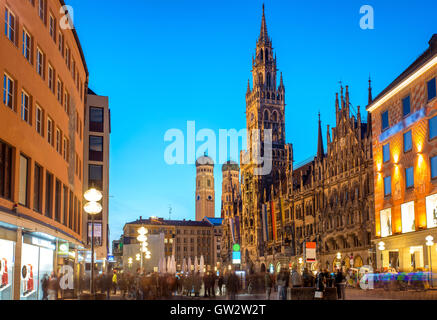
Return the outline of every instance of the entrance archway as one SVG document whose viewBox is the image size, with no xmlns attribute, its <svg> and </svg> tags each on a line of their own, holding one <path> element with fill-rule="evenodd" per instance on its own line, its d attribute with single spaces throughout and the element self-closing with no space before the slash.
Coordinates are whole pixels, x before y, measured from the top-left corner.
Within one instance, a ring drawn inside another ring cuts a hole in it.
<svg viewBox="0 0 437 320">
<path fill-rule="evenodd" d="M 265 273 L 266 269 L 266 267 L 264 263 L 262 263 L 261 266 L 260 271 L 263 273 Z"/>
</svg>

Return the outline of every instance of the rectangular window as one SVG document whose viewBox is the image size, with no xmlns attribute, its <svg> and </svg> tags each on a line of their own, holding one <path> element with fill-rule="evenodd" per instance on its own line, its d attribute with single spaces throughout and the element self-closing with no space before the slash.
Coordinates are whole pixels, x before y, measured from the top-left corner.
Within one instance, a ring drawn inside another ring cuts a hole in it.
<svg viewBox="0 0 437 320">
<path fill-rule="evenodd" d="M 406 152 L 412 150 L 412 134 L 411 130 L 406 132 L 403 135 L 403 140 L 404 152 Z"/>
<path fill-rule="evenodd" d="M 76 72 L 75 74 L 76 67 L 76 63 L 74 58 L 72 58 L 72 66 L 71 71 L 73 80 L 75 83 L 75 78 Z"/>
<path fill-rule="evenodd" d="M 53 68 L 49 63 L 48 68 L 48 85 L 50 90 L 54 93 L 55 91 L 54 79 L 55 75 L 54 74 L 54 70 Z"/>
<path fill-rule="evenodd" d="M 43 79 L 44 77 L 44 55 L 42 51 L 38 48 L 37 49 L 37 64 L 36 62 L 37 71 L 38 75 L 40 75 Z"/>
<path fill-rule="evenodd" d="M 391 176 L 389 176 L 384 178 L 384 195 L 387 196 L 391 195 Z"/>
<path fill-rule="evenodd" d="M 42 137 L 43 135 L 43 113 L 42 109 L 38 106 L 36 106 L 36 130 Z"/>
<path fill-rule="evenodd" d="M 55 197 L 55 219 L 56 221 L 61 222 L 61 208 L 62 190 L 62 186 L 61 182 L 57 179 L 56 178 Z"/>
<path fill-rule="evenodd" d="M 426 208 L 427 224 L 427 228 L 432 228 L 437 227 L 437 194 L 434 194 L 427 197 L 426 198 Z"/>
<path fill-rule="evenodd" d="M 52 39 L 56 42 L 56 19 L 52 16 L 54 15 L 50 14 L 49 19 L 49 32 Z"/>
<path fill-rule="evenodd" d="M 90 125 L 89 129 L 90 131 L 99 132 L 103 132 L 104 128 L 104 109 L 102 108 L 94 107 L 90 107 Z"/>
<path fill-rule="evenodd" d="M 13 100 L 14 94 L 14 84 L 15 86 L 14 80 L 7 75 L 5 73 L 4 77 L 3 94 L 3 103 L 7 106 L 12 109 L 14 109 L 14 98 Z"/>
<path fill-rule="evenodd" d="M 382 130 L 383 131 L 389 128 L 389 121 L 388 114 L 388 110 L 386 111 L 381 114 Z"/>
<path fill-rule="evenodd" d="M 93 187 L 99 190 L 103 190 L 103 166 L 99 165 L 89 165 L 89 179 L 88 184 L 89 188 Z"/>
<path fill-rule="evenodd" d="M 24 206 L 28 206 L 28 184 L 29 180 L 28 173 L 28 158 L 22 155 L 20 155 L 20 162 L 19 193 L 19 203 Z"/>
<path fill-rule="evenodd" d="M 64 93 L 64 109 L 67 114 L 69 114 L 69 99 L 70 97 L 68 92 L 66 90 Z"/>
<path fill-rule="evenodd" d="M 64 185 L 63 188 L 63 212 L 62 223 L 66 226 L 67 226 L 68 208 L 68 198 L 69 192 L 67 186 Z"/>
<path fill-rule="evenodd" d="M 48 117 L 47 120 L 47 140 L 50 145 L 53 145 L 53 120 Z"/>
<path fill-rule="evenodd" d="M 71 63 L 70 55 L 71 51 L 69 47 L 67 46 L 66 45 L 65 54 L 65 61 L 68 69 L 70 70 L 70 61 Z"/>
<path fill-rule="evenodd" d="M 22 53 L 26 60 L 31 63 L 31 54 L 32 50 L 31 47 L 32 43 L 30 34 L 24 29 L 23 30 L 23 36 Z"/>
<path fill-rule="evenodd" d="M 22 91 L 21 98 L 21 119 L 26 122 L 30 124 L 31 123 L 30 118 L 30 98 L 28 94 L 26 92 Z"/>
<path fill-rule="evenodd" d="M 53 214 L 52 215 L 53 207 L 53 180 L 53 175 L 48 172 L 46 172 L 46 181 L 45 200 L 45 216 L 52 218 Z"/>
<path fill-rule="evenodd" d="M 62 142 L 61 143 L 62 135 L 62 134 L 59 128 L 57 128 L 56 131 L 56 151 L 62 155 L 62 150 L 61 146 Z"/>
<path fill-rule="evenodd" d="M 432 139 L 437 136 L 437 116 L 432 117 L 434 118 L 429 119 L 429 139 Z"/>
<path fill-rule="evenodd" d="M 62 56 L 64 57 L 64 37 L 62 33 L 60 32 L 59 31 L 58 40 L 58 48 Z"/>
<path fill-rule="evenodd" d="M 431 158 L 430 157 L 431 174 L 431 178 L 436 178 L 437 176 L 437 156 L 435 156 Z"/>
<path fill-rule="evenodd" d="M 415 218 L 414 205 L 414 201 L 410 201 L 412 202 L 405 203 L 401 205 L 401 211 L 402 229 L 402 233 L 405 233 L 415 231 Z"/>
<path fill-rule="evenodd" d="M 57 99 L 60 104 L 62 104 L 63 98 L 63 85 L 62 81 L 58 78 L 57 83 Z"/>
<path fill-rule="evenodd" d="M 69 162 L 69 141 L 68 139 L 64 137 L 63 144 L 63 150 L 64 160 L 68 162 Z"/>
<path fill-rule="evenodd" d="M 5 8 L 5 34 L 7 38 L 15 44 L 15 27 L 16 29 L 15 15 L 7 8 Z"/>
<path fill-rule="evenodd" d="M 45 2 L 47 0 L 39 0 L 38 3 L 38 14 L 41 20 L 45 23 L 46 19 L 45 18 L 45 7 L 46 9 Z"/>
<path fill-rule="evenodd" d="M 89 160 L 94 161 L 103 161 L 103 137 L 90 135 L 89 140 Z"/>
<path fill-rule="evenodd" d="M 42 208 L 41 207 L 42 187 L 42 167 L 35 163 L 34 172 L 34 200 L 33 198 L 34 204 L 34 211 L 41 213 Z"/>
<path fill-rule="evenodd" d="M 402 101 L 403 111 L 403 115 L 404 117 L 410 114 L 411 109 L 410 104 L 410 96 L 405 97 Z"/>
<path fill-rule="evenodd" d="M 406 179 L 406 188 L 413 187 L 414 185 L 414 168 L 412 167 L 410 167 L 405 169 Z"/>
<path fill-rule="evenodd" d="M 8 199 L 12 199 L 12 181 L 13 171 L 12 160 L 13 148 L 8 145 L 0 141 L 0 197 Z"/>
<path fill-rule="evenodd" d="M 434 78 L 429 81 L 428 81 L 427 85 L 428 97 L 428 101 L 429 101 L 436 97 L 437 94 L 436 93 L 437 88 L 436 85 L 436 78 Z"/>
<path fill-rule="evenodd" d="M 71 230 L 72 228 L 73 212 L 73 193 L 74 192 L 70 191 L 69 200 L 69 213 L 68 226 Z"/>
<path fill-rule="evenodd" d="M 384 145 L 383 146 L 383 161 L 384 163 L 390 161 L 390 144 L 388 143 Z"/>
</svg>

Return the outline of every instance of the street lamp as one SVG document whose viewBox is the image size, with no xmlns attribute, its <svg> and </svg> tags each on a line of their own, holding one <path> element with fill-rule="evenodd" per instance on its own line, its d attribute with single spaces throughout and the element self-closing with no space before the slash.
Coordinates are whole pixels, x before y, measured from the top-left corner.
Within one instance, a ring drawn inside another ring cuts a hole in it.
<svg viewBox="0 0 437 320">
<path fill-rule="evenodd" d="M 140 257 L 141 255 L 140 264 L 141 271 L 142 273 L 143 265 L 143 252 L 147 253 L 146 254 L 146 259 L 150 259 L 150 252 L 147 247 L 148 246 L 147 239 L 148 239 L 146 235 L 148 232 L 148 230 L 142 226 L 138 229 L 139 236 L 138 234 L 137 239 L 140 243 Z"/>
<path fill-rule="evenodd" d="M 128 261 L 129 268 L 131 268 L 133 260 L 131 256 L 130 258 L 129 256 Z"/>
<path fill-rule="evenodd" d="M 84 193 L 84 197 L 88 202 L 84 206 L 84 210 L 87 214 L 91 215 L 91 229 L 92 227 L 91 236 L 91 285 L 90 292 L 92 296 L 94 293 L 94 216 L 102 212 L 102 207 L 100 203 L 98 203 L 102 198 L 103 196 L 101 192 L 94 188 L 92 188 Z"/>
<path fill-rule="evenodd" d="M 383 268 L 383 253 L 382 251 L 386 250 L 385 249 L 385 243 L 382 241 L 381 240 L 378 244 L 378 248 L 381 252 L 381 270 L 383 270 L 384 266 Z"/>
<path fill-rule="evenodd" d="M 427 240 L 426 244 L 428 248 L 429 255 L 430 271 L 430 279 L 431 287 L 433 287 L 433 283 L 432 266 L 432 256 L 431 247 L 434 245 L 433 238 L 434 240 L 433 236 L 429 235 L 425 238 Z"/>
</svg>

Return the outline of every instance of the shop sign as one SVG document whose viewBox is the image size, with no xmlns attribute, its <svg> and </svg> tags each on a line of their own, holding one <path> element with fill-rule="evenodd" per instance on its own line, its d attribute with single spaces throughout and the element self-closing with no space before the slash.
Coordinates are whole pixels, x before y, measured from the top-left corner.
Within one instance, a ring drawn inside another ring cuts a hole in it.
<svg viewBox="0 0 437 320">
<path fill-rule="evenodd" d="M 316 260 L 316 242 L 306 242 L 305 245 L 305 260 L 307 263 L 310 262 L 315 262 Z"/>
<path fill-rule="evenodd" d="M 236 251 L 232 252 L 232 263 L 235 264 L 241 264 L 241 252 L 234 252 Z"/>
<path fill-rule="evenodd" d="M 62 242 L 58 244 L 58 255 L 63 256 L 69 256 L 69 243 L 67 242 Z"/>
<path fill-rule="evenodd" d="M 108 255 L 108 259 L 107 257 L 108 262 L 114 262 L 115 260 L 114 261 L 114 256 L 112 255 Z"/>
<path fill-rule="evenodd" d="M 40 239 L 41 238 L 32 237 L 32 244 L 35 245 L 43 247 L 50 249 L 55 250 L 56 247 L 55 246 L 51 241 Z"/>
</svg>

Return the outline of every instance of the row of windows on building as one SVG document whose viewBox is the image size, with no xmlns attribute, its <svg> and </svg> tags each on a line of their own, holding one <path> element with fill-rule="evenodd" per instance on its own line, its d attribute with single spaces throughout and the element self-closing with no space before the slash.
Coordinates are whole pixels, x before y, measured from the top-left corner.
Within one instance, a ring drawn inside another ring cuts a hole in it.
<svg viewBox="0 0 437 320">
<path fill-rule="evenodd" d="M 19 177 L 15 180 L 13 168 L 13 158 L 14 148 L 1 141 L 0 142 L 0 196 L 9 200 L 13 200 L 13 196 L 12 187 L 14 183 L 18 184 L 18 202 L 19 204 L 60 223 L 78 233 L 80 232 L 81 217 L 82 207 L 81 203 L 71 190 L 50 172 L 24 154 L 20 154 L 19 159 Z M 33 203 L 29 202 L 33 194 Z M 29 188 L 33 183 L 33 189 Z M 31 174 L 33 168 L 33 175 Z"/>
<path fill-rule="evenodd" d="M 35 40 L 27 28 L 23 25 L 22 40 L 22 53 L 24 57 L 30 64 L 34 65 L 34 56 L 36 52 L 36 70 L 43 80 L 48 79 L 48 86 L 55 94 L 55 70 L 48 60 L 44 52 L 39 45 L 35 45 Z M 78 66 L 70 48 L 66 42 L 63 34 L 60 29 L 57 35 L 57 20 L 54 14 L 50 11 L 48 22 L 49 35 L 53 39 L 55 46 L 58 42 L 58 49 L 65 62 L 67 68 L 71 75 L 82 100 L 84 93 L 84 82 L 80 80 Z M 18 46 L 18 20 L 13 12 L 7 7 L 5 7 L 5 35 L 14 45 Z M 47 4 L 46 0 L 38 0 L 38 13 L 45 26 L 47 27 Z M 58 87 L 57 91 L 58 101 L 62 104 L 63 99 L 69 101 L 63 97 L 63 83 L 58 76 L 57 83 Z"/>
<path fill-rule="evenodd" d="M 212 239 L 204 237 L 202 238 L 197 238 L 197 242 L 200 246 L 201 242 L 203 244 L 210 244 Z M 191 242 L 189 243 L 194 244 L 196 242 L 195 238 L 183 238 L 183 243 L 186 243 Z M 176 238 L 176 243 L 182 243 L 181 238 Z"/>
<path fill-rule="evenodd" d="M 437 95 L 436 78 L 432 78 L 432 79 L 428 81 L 426 85 L 427 91 L 427 101 L 434 99 Z M 403 117 L 405 117 L 411 114 L 411 99 L 410 95 L 409 95 L 402 99 L 402 113 Z M 387 110 L 381 113 L 381 130 L 383 131 L 387 130 L 390 126 L 389 117 L 389 110 Z"/>
<path fill-rule="evenodd" d="M 60 128 L 56 125 L 54 121 L 40 105 L 36 104 L 34 109 L 33 106 L 33 97 L 23 90 L 22 89 L 21 98 L 21 119 L 31 126 L 35 125 L 36 132 L 49 143 L 64 160 L 68 163 L 70 162 L 70 141 Z M 7 74 L 4 74 L 3 89 L 3 103 L 14 111 L 14 106 L 12 102 L 12 98 L 15 88 L 16 82 L 10 78 Z M 74 159 L 75 163 L 75 173 L 81 181 L 82 177 L 82 160 L 77 152 Z M 82 139 L 82 123 L 76 120 L 76 133 L 78 133 Z M 79 118 L 77 114 L 76 119 Z"/>
<path fill-rule="evenodd" d="M 182 251 L 182 249 L 181 251 L 182 247 L 184 252 L 191 251 L 193 252 L 195 248 L 193 247 L 195 246 L 191 246 L 189 251 L 187 247 L 183 247 L 177 246 L 176 248 L 176 252 L 178 252 Z M 202 247 L 203 250 L 201 250 L 201 247 L 198 247 L 197 252 L 200 252 L 201 251 L 209 253 L 210 251 L 210 247 Z"/>
</svg>

